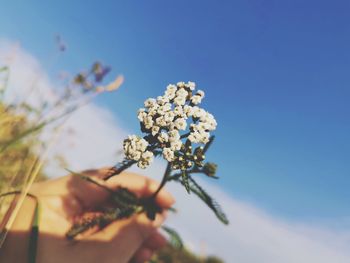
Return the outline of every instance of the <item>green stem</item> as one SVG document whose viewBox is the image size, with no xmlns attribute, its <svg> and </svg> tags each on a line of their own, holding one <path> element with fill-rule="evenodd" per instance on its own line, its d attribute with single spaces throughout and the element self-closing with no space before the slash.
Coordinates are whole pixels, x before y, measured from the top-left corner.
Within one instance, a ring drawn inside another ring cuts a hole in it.
<svg viewBox="0 0 350 263">
<path fill-rule="evenodd" d="M 170 162 L 168 162 L 164 175 L 160 184 L 158 188 L 153 194 L 151 197 L 151 198 L 155 198 L 160 191 L 165 185 L 169 179 L 171 171 L 171 166 Z"/>
<path fill-rule="evenodd" d="M 123 160 L 123 161 L 119 163 L 115 166 L 110 169 L 107 174 L 107 175 L 102 179 L 107 180 L 112 177 L 119 174 L 137 162 L 133 160 Z"/>
<path fill-rule="evenodd" d="M 187 133 L 180 136 L 180 139 L 187 138 L 190 134 L 190 132 Z"/>
<path fill-rule="evenodd" d="M 168 181 L 176 180 L 180 178 L 182 175 L 182 173 L 177 173 L 173 175 L 168 178 Z M 187 174 L 202 173 L 202 170 L 198 169 L 200 168 L 195 167 L 194 168 L 188 171 L 187 170 Z"/>
</svg>

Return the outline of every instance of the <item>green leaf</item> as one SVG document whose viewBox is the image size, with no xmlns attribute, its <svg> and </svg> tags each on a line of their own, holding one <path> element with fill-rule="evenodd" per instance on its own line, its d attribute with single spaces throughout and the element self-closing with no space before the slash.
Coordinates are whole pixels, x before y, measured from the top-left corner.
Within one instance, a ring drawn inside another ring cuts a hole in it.
<svg viewBox="0 0 350 263">
<path fill-rule="evenodd" d="M 8 67 L 6 66 L 4 66 L 0 68 L 0 72 L 4 72 L 8 71 Z"/>
<path fill-rule="evenodd" d="M 101 184 L 90 177 L 86 176 L 83 174 L 74 172 L 68 169 L 65 169 L 70 173 L 79 177 L 83 180 L 96 185 L 107 191 L 107 192 L 111 194 L 112 199 L 117 206 L 121 208 L 124 208 L 136 205 L 138 203 L 138 199 L 137 196 L 126 188 L 120 187 L 115 190 L 110 189 L 104 185 Z"/>
<path fill-rule="evenodd" d="M 29 129 L 24 131 L 23 133 L 19 134 L 14 138 L 8 141 L 3 144 L 0 145 L 1 146 L 0 151 L 1 152 L 5 151 L 8 147 L 14 144 L 20 140 L 28 135 L 29 135 L 38 131 L 43 128 L 46 124 L 45 122 L 42 123 L 37 125 L 37 126 L 30 128 Z"/>
<path fill-rule="evenodd" d="M 37 202 L 34 213 L 34 217 L 32 225 L 31 233 L 30 234 L 30 238 L 28 252 L 28 262 L 30 263 L 34 263 L 36 262 L 37 252 L 38 243 L 39 231 L 40 211 L 40 206 L 39 202 Z"/>
<path fill-rule="evenodd" d="M 209 177 L 212 178 L 218 179 L 217 175 L 216 177 L 217 165 L 214 163 L 208 162 L 203 166 L 202 171 L 203 173 Z"/>
<path fill-rule="evenodd" d="M 124 207 L 133 206 L 137 204 L 139 200 L 138 200 L 137 196 L 126 188 L 119 187 L 117 190 L 113 191 L 112 196 L 113 200 L 116 204 L 116 205 L 120 207 Z"/>
<path fill-rule="evenodd" d="M 102 228 L 114 221 L 126 218 L 128 218 L 135 213 L 135 209 L 134 209 L 130 207 L 126 208 L 122 208 L 124 209 L 116 208 L 110 209 L 100 215 L 99 215 L 92 217 L 86 217 L 81 218 L 79 222 L 74 223 L 72 227 L 70 228 L 66 234 L 67 239 L 71 240 L 73 239 L 78 235 L 95 226 Z"/>
<path fill-rule="evenodd" d="M 104 178 L 105 181 L 114 176 L 118 175 L 125 170 L 130 167 L 137 162 L 133 160 L 124 159 L 124 160 L 118 163 L 108 171 L 108 172 Z"/>
<path fill-rule="evenodd" d="M 187 172 L 188 171 L 182 171 L 181 174 L 182 178 L 182 182 L 185 187 L 187 192 L 190 194 L 190 189 L 189 180 L 189 176 Z"/>
<path fill-rule="evenodd" d="M 9 68 L 5 66 L 4 67 L 0 67 L 0 81 L 2 82 L 0 86 L 0 92 L 3 93 L 7 87 L 7 84 L 9 76 Z"/>
<path fill-rule="evenodd" d="M 225 214 L 220 206 L 204 189 L 198 185 L 198 183 L 191 177 L 189 177 L 190 183 L 190 187 L 191 191 L 197 195 L 200 199 L 204 201 L 207 205 L 215 214 L 220 221 L 225 224 L 228 224 L 229 222 Z"/>
<path fill-rule="evenodd" d="M 167 210 L 173 213 L 177 213 L 177 209 L 173 207 L 169 207 Z"/>
<path fill-rule="evenodd" d="M 183 247 L 183 242 L 179 234 L 173 229 L 166 226 L 162 226 L 162 229 L 168 234 L 170 239 L 169 241 L 172 246 L 177 249 L 182 249 Z"/>
</svg>

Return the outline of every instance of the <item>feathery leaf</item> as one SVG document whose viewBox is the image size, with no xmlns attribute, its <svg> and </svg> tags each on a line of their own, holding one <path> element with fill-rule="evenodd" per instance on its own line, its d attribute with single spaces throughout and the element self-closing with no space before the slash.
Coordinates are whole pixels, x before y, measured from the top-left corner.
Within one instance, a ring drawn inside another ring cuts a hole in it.
<svg viewBox="0 0 350 263">
<path fill-rule="evenodd" d="M 198 183 L 191 177 L 189 177 L 190 183 L 190 187 L 191 191 L 197 195 L 200 199 L 202 199 L 215 214 L 222 223 L 226 224 L 230 223 L 229 222 L 225 214 L 220 206 L 204 189 L 198 185 Z"/>
<path fill-rule="evenodd" d="M 183 185 L 185 186 L 187 192 L 190 194 L 190 189 L 189 180 L 189 176 L 187 172 L 188 171 L 182 171 L 181 173 Z"/>
<path fill-rule="evenodd" d="M 170 239 L 169 241 L 172 246 L 177 249 L 182 249 L 183 247 L 183 242 L 179 234 L 173 229 L 166 226 L 162 226 L 162 229 L 169 235 Z"/>
</svg>

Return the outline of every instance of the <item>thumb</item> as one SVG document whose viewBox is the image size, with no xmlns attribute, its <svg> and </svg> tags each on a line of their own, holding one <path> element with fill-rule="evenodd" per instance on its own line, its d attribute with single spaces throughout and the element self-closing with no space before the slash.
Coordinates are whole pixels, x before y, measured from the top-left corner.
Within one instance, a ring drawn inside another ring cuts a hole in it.
<svg viewBox="0 0 350 263">
<path fill-rule="evenodd" d="M 157 214 L 155 220 L 151 221 L 144 213 L 135 215 L 130 218 L 116 221 L 110 224 L 100 231 L 94 234 L 87 238 L 87 240 L 94 241 L 100 243 L 104 243 L 104 248 L 108 251 L 107 253 L 113 258 L 118 255 L 119 262 L 129 262 L 135 253 L 143 244 L 165 220 L 165 213 Z"/>
</svg>

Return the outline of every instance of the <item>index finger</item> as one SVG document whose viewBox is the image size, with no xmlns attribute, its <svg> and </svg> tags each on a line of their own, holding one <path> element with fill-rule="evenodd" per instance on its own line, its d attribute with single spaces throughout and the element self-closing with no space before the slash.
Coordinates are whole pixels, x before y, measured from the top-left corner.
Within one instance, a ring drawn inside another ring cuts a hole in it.
<svg viewBox="0 0 350 263">
<path fill-rule="evenodd" d="M 151 196 L 157 189 L 159 185 L 157 181 L 141 175 L 133 173 L 125 172 L 110 178 L 106 181 L 102 179 L 108 171 L 108 167 L 103 169 L 95 170 L 90 170 L 82 173 L 90 176 L 93 180 L 109 189 L 114 190 L 118 189 L 120 187 L 126 188 L 137 195 L 139 198 Z M 106 200 L 109 196 L 108 192 L 104 190 L 97 186 L 90 185 L 88 193 L 82 189 L 78 192 L 75 193 L 79 196 L 81 200 L 90 204 L 97 204 L 102 202 Z M 168 208 L 172 206 L 175 201 L 171 194 L 163 188 L 157 195 L 155 200 L 158 205 L 163 208 Z M 95 189 L 95 192 L 90 190 Z"/>
</svg>

